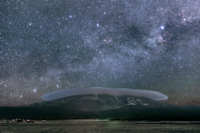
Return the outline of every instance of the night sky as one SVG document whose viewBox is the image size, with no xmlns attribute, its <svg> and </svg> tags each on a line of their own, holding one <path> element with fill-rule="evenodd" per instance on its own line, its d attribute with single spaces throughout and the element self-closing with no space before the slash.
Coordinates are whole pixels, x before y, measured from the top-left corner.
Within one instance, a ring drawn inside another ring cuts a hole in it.
<svg viewBox="0 0 200 133">
<path fill-rule="evenodd" d="M 41 95 L 57 90 L 92 87 L 125 88 L 158 91 L 170 97 L 166 102 L 176 105 L 200 105 L 200 5 L 200 1 L 196 0 L 96 0 L 1 0 L 0 5 L 0 106 L 20 106 L 42 101 Z"/>
</svg>

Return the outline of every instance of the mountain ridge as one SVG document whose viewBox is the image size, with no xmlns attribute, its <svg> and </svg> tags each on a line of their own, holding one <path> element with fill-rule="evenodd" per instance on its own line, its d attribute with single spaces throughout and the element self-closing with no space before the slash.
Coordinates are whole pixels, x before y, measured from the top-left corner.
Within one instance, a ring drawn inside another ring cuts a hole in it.
<svg viewBox="0 0 200 133">
<path fill-rule="evenodd" d="M 196 107 L 190 106 L 186 106 L 182 107 L 168 104 L 160 101 L 158 101 L 144 97 L 131 96 L 129 95 L 117 96 L 105 94 L 97 94 L 99 95 L 91 94 L 85 95 L 79 95 L 71 96 L 50 101 L 45 101 L 25 106 L 17 107 L 0 107 L 0 118 L 7 119 L 19 118 L 45 119 L 100 119 L 123 120 L 148 120 L 152 121 L 157 120 L 185 120 L 183 121 L 190 120 L 200 120 L 199 108 L 195 106 Z"/>
<path fill-rule="evenodd" d="M 173 106 L 165 103 L 162 103 L 152 99 L 144 97 L 133 96 L 131 95 L 126 95 L 118 96 L 106 94 L 87 94 L 85 95 L 80 95 L 72 96 L 61 98 L 55 100 L 49 101 L 45 101 L 40 103 L 36 103 L 31 105 L 27 105 L 30 107 L 46 106 L 53 107 L 51 106 L 58 107 L 56 106 L 63 107 L 71 108 L 73 109 L 87 111 L 98 111 L 102 110 L 115 109 L 120 108 L 124 106 L 133 106 L 138 107 L 147 106 L 151 107 L 162 106 L 171 106 L 169 107 Z"/>
</svg>

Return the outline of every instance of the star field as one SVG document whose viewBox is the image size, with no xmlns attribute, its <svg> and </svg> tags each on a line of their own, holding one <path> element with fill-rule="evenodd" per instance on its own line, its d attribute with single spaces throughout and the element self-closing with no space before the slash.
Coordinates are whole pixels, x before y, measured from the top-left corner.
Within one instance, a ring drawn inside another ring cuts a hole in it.
<svg viewBox="0 0 200 133">
<path fill-rule="evenodd" d="M 164 1 L 160 0 L 62 0 L 46 0 L 42 1 L 38 0 L 5 0 L 1 1 L 0 20 L 0 106 L 20 106 L 42 101 L 41 96 L 47 93 L 58 90 L 91 87 L 125 88 L 158 91 L 170 97 L 166 102 L 177 105 L 200 105 L 200 26 L 200 2 L 193 0 L 168 0 Z"/>
</svg>

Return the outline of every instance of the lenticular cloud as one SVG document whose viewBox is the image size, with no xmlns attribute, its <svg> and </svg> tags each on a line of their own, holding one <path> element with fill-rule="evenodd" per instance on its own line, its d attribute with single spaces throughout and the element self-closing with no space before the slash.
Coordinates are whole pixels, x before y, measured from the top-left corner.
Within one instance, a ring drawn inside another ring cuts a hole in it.
<svg viewBox="0 0 200 133">
<path fill-rule="evenodd" d="M 118 96 L 121 95 L 128 95 L 137 96 L 141 96 L 149 98 L 156 100 L 165 100 L 169 97 L 159 92 L 146 90 L 127 89 L 123 88 L 115 89 L 117 88 L 108 88 L 96 87 L 92 87 L 90 88 L 72 89 L 68 89 L 56 91 L 49 93 L 46 94 L 42 96 L 42 99 L 46 100 L 44 101 L 49 101 L 65 97 L 77 95 L 92 94 L 106 94 Z"/>
</svg>

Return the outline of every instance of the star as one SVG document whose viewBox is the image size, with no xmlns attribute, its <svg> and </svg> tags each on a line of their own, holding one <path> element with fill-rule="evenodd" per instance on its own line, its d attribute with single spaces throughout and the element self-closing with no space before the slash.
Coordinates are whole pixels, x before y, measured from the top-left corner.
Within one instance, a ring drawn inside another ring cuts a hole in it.
<svg viewBox="0 0 200 133">
<path fill-rule="evenodd" d="M 166 29 L 165 28 L 165 27 L 161 25 L 160 28 L 162 30 Z"/>
</svg>

